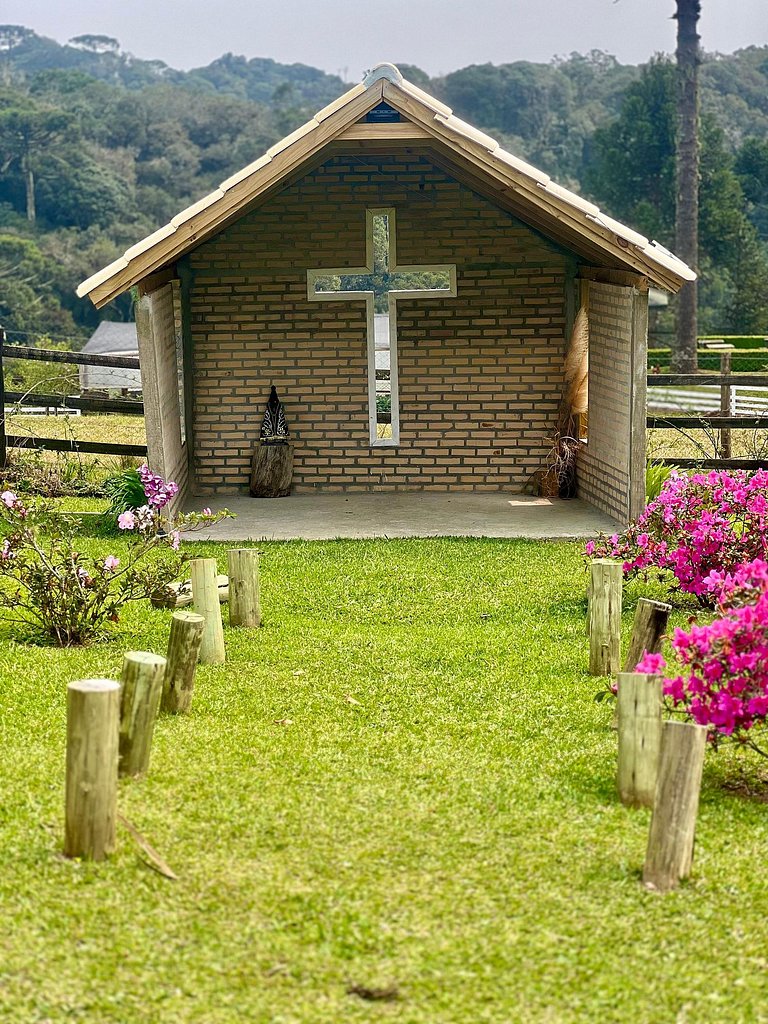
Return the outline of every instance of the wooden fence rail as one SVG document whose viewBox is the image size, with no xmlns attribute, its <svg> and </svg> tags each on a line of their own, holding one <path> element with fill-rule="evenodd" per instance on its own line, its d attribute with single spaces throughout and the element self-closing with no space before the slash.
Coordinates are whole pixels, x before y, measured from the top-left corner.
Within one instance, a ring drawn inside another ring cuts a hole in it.
<svg viewBox="0 0 768 1024">
<path fill-rule="evenodd" d="M 20 359 L 119 369 L 139 369 L 139 358 L 44 349 L 7 344 L 4 329 L 0 327 L 0 469 L 6 465 L 8 448 L 27 448 L 41 450 L 119 456 L 147 457 L 147 446 L 143 445 L 82 441 L 67 439 L 11 435 L 6 435 L 5 404 L 23 404 L 27 406 L 140 416 L 144 414 L 144 402 L 125 399 L 70 396 L 5 390 L 3 363 L 5 359 Z"/>
</svg>

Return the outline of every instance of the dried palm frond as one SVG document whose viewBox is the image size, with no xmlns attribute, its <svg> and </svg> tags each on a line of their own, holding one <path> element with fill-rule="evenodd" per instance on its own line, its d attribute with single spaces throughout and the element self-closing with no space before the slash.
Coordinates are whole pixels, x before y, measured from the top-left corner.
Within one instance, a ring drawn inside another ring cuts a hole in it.
<svg viewBox="0 0 768 1024">
<path fill-rule="evenodd" d="M 588 405 L 588 371 L 589 325 L 586 308 L 582 306 L 576 315 L 570 337 L 564 365 L 564 394 L 560 410 L 560 426 L 563 430 L 571 417 L 586 412 Z"/>
</svg>

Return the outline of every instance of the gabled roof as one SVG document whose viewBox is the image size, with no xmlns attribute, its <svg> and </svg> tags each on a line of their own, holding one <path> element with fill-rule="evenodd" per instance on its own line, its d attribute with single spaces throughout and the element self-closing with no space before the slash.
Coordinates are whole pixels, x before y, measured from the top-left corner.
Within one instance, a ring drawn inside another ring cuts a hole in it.
<svg viewBox="0 0 768 1024">
<path fill-rule="evenodd" d="M 125 353 L 129 352 L 138 354 L 138 340 L 135 322 L 102 321 L 91 336 L 82 351 L 86 353 Z"/>
<path fill-rule="evenodd" d="M 469 174 L 468 182 L 488 192 L 524 221 L 588 259 L 601 260 L 610 267 L 642 273 L 653 284 L 674 292 L 697 275 L 664 247 L 601 212 L 598 207 L 552 181 L 548 175 L 503 149 L 496 140 L 453 115 L 450 108 L 403 78 L 394 64 L 379 64 L 363 81 L 317 113 L 312 119 L 272 147 L 264 155 L 221 183 L 213 192 L 173 217 L 171 221 L 127 250 L 124 255 L 82 283 L 77 290 L 78 297 L 88 295 L 99 308 L 153 272 L 161 270 L 222 229 L 256 199 L 273 189 L 336 140 L 400 140 L 433 148 L 448 171 Z M 398 124 L 357 124 L 383 100 L 407 120 Z"/>
</svg>

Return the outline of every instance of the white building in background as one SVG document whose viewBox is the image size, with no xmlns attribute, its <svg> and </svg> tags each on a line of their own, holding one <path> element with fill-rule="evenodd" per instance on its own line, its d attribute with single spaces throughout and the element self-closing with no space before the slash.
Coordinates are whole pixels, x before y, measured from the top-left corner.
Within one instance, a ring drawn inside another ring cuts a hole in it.
<svg viewBox="0 0 768 1024">
<path fill-rule="evenodd" d="M 138 358 L 139 354 L 135 322 L 122 322 L 102 321 L 82 350 L 83 353 Z M 130 369 L 81 365 L 79 369 L 80 392 L 95 391 L 115 391 L 142 392 L 140 369 Z"/>
</svg>

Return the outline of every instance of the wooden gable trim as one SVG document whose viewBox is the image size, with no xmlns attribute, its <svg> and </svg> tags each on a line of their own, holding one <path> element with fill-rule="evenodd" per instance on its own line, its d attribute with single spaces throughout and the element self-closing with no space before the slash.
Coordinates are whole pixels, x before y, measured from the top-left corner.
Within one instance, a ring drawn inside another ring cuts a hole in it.
<svg viewBox="0 0 768 1024">
<path fill-rule="evenodd" d="M 87 293 L 97 307 L 101 307 L 148 275 L 153 273 L 218 232 L 265 191 L 281 183 L 291 171 L 322 149 L 348 127 L 381 101 L 382 83 L 378 82 L 333 113 L 301 138 L 262 164 L 236 182 L 213 203 L 177 226 L 157 241 Z"/>
<path fill-rule="evenodd" d="M 397 123 L 357 123 L 344 130 L 336 139 L 343 141 L 350 140 L 377 141 L 404 141 L 427 140 L 432 137 L 426 129 L 411 122 L 406 121 Z"/>
<path fill-rule="evenodd" d="M 641 292 L 647 292 L 649 288 L 649 281 L 646 275 L 601 267 L 593 267 L 581 266 L 578 275 L 583 280 L 634 288 Z"/>
<path fill-rule="evenodd" d="M 585 232 L 584 225 L 574 217 L 573 206 L 554 194 L 544 190 L 535 179 L 515 170 L 509 165 L 494 156 L 485 146 L 451 129 L 446 120 L 436 117 L 434 113 L 395 85 L 385 81 L 384 98 L 391 106 L 423 126 L 434 136 L 455 152 L 460 152 L 466 160 L 518 193 L 524 202 L 550 218 L 549 234 L 557 231 L 558 222 L 569 227 L 587 241 L 592 236 L 596 244 L 620 262 L 649 277 L 663 288 L 677 291 L 684 281 L 672 272 L 657 266 L 650 268 L 634 247 L 615 236 L 596 222 L 591 232 Z"/>
</svg>

